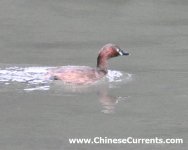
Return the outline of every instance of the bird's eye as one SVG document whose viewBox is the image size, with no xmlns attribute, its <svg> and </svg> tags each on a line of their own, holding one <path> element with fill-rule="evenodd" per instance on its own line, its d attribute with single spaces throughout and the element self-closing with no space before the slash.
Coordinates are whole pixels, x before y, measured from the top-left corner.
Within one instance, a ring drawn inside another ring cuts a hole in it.
<svg viewBox="0 0 188 150">
<path fill-rule="evenodd" d="M 121 55 L 122 57 L 123 54 L 121 49 L 118 48 L 116 49 L 120 56 Z"/>
</svg>

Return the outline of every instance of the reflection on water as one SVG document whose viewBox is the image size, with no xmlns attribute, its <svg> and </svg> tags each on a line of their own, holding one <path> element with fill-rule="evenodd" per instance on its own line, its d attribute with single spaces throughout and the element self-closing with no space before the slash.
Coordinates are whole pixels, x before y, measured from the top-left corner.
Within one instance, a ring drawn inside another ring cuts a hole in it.
<svg viewBox="0 0 188 150">
<path fill-rule="evenodd" d="M 117 104 L 120 102 L 125 101 L 128 97 L 129 96 L 124 96 L 118 95 L 118 96 L 112 93 L 110 93 L 110 89 L 112 88 L 116 88 L 117 84 L 111 82 L 107 82 L 104 80 L 101 82 L 97 82 L 96 84 L 92 85 L 66 85 L 64 84 L 60 81 L 57 80 L 53 82 L 55 87 L 54 88 L 55 89 L 57 93 L 62 93 L 66 95 L 68 94 L 69 95 L 74 96 L 74 94 L 80 94 L 87 93 L 87 97 L 90 93 L 94 93 L 96 94 L 100 104 L 101 104 L 102 108 L 101 112 L 108 114 L 115 113 L 115 109 Z M 130 76 L 125 83 L 132 80 L 132 75 L 129 74 Z M 53 89 L 53 87 L 51 88 Z"/>
<path fill-rule="evenodd" d="M 115 87 L 121 84 L 124 84 L 132 80 L 132 75 L 128 73 L 124 73 L 119 71 L 109 70 L 107 76 L 103 79 L 96 83 L 91 85 L 76 85 L 66 84 L 61 81 L 54 81 L 48 77 L 46 76 L 48 68 L 49 69 L 54 67 L 9 67 L 4 69 L 0 69 L 0 78 L 1 86 L 7 86 L 13 84 L 11 83 L 23 84 L 25 85 L 23 89 L 25 91 L 29 92 L 41 90 L 49 90 L 53 86 L 59 87 L 55 89 L 61 90 L 60 91 L 60 93 L 64 93 L 68 92 L 73 94 L 76 93 L 83 93 L 96 92 L 96 93 L 101 104 L 103 108 L 102 112 L 105 113 L 114 113 L 115 109 L 115 105 L 121 100 L 125 100 L 125 97 L 110 95 L 108 91 L 109 91 L 110 88 L 117 88 Z"/>
<path fill-rule="evenodd" d="M 116 112 L 115 111 L 115 105 L 119 102 L 123 100 L 126 100 L 127 97 L 123 97 L 110 95 L 108 91 L 106 90 L 101 90 L 103 91 L 99 91 L 99 100 L 101 104 L 103 107 L 103 108 L 102 112 L 107 114 L 112 113 Z"/>
<path fill-rule="evenodd" d="M 31 150 L 35 149 L 50 150 L 66 149 L 71 150 L 95 149 L 112 150 L 116 149 L 121 150 L 157 150 L 161 149 L 170 150 L 187 150 L 188 112 L 188 66 L 188 0 L 102 0 L 94 1 L 79 0 L 75 1 L 61 0 L 0 0 L 0 7 L 0 128 L 0 150 L 7 150 Z M 136 81 L 125 84 L 132 79 L 127 73 L 116 71 L 109 72 L 106 78 L 92 86 L 79 87 L 68 85 L 62 85 L 62 82 L 48 80 L 44 78 L 47 67 L 30 67 L 34 66 L 46 66 L 71 65 L 78 64 L 91 66 L 95 64 L 98 50 L 102 45 L 111 42 L 116 43 L 122 47 L 130 49 L 131 57 L 112 59 L 109 67 L 119 70 L 136 74 Z M 68 143 L 68 138 L 88 138 L 97 136 L 119 138 L 133 137 L 138 138 L 158 137 L 163 138 L 184 138 L 184 144 L 137 144 L 81 145 Z M 118 112 L 114 115 L 105 115 L 102 113 L 112 113 Z"/>
</svg>

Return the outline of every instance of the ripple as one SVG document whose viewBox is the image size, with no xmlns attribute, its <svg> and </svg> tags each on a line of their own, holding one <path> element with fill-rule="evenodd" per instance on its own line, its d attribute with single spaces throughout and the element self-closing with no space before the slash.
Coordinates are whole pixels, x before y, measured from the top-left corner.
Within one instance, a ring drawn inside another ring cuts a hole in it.
<svg viewBox="0 0 188 150">
<path fill-rule="evenodd" d="M 113 83 L 114 82 L 125 82 L 123 83 L 128 82 L 132 80 L 132 74 L 128 73 L 126 73 L 118 71 L 112 70 L 108 70 L 108 73 L 106 77 L 108 80 L 108 81 Z"/>
<path fill-rule="evenodd" d="M 47 70 L 52 67 L 25 67 L 27 68 L 19 67 L 7 67 L 9 68 L 1 69 L 0 70 L 0 82 L 4 83 L 5 85 L 9 85 L 13 82 L 24 83 L 31 88 L 23 89 L 28 91 L 31 90 L 47 90 L 50 88 L 49 83 L 52 81 L 46 78 L 46 76 Z"/>
<path fill-rule="evenodd" d="M 8 67 L 4 69 L 0 69 L 0 82 L 3 83 L 5 84 L 3 85 L 10 85 L 14 82 L 26 84 L 26 87 L 28 87 L 23 90 L 27 91 L 44 90 L 49 90 L 50 88 L 50 84 L 53 80 L 46 76 L 48 69 L 55 68 L 53 67 L 19 67 L 15 66 L 13 67 Z M 113 70 L 108 70 L 108 73 L 105 79 L 109 84 L 110 82 L 110 87 L 114 87 L 113 85 L 116 83 L 126 83 L 132 80 L 132 74 L 122 72 Z"/>
</svg>

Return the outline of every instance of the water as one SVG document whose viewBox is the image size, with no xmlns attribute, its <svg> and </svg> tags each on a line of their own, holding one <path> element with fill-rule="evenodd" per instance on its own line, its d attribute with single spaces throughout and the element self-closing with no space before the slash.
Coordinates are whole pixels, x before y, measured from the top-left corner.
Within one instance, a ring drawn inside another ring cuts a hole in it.
<svg viewBox="0 0 188 150">
<path fill-rule="evenodd" d="M 147 0 L 139 1 L 133 0 L 101 1 L 87 1 L 83 0 L 71 1 L 62 1 L 56 0 L 52 1 L 32 0 L 34 1 L 2 0 L 0 4 L 0 149 L 7 150 L 54 149 L 104 149 L 138 149 L 142 150 L 151 149 L 182 150 L 187 149 L 188 111 L 188 66 L 188 18 L 187 14 L 188 4 L 187 0 Z M 95 67 L 98 50 L 105 44 L 110 42 L 115 43 L 131 52 L 130 56 L 115 58 L 109 61 L 109 73 L 102 81 L 90 86 L 79 86 L 65 85 L 58 81 L 54 81 L 45 78 L 46 70 L 52 67 L 64 65 L 86 65 Z M 97 136 L 115 138 L 126 138 L 130 136 L 138 138 L 184 138 L 184 144 L 114 144 L 70 145 L 67 138 L 92 138 Z"/>
<path fill-rule="evenodd" d="M 23 68 L 19 67 L 7 67 L 9 68 L 1 69 L 0 72 L 0 81 L 2 86 L 7 85 L 9 85 L 16 82 L 19 83 L 24 83 L 26 87 L 30 86 L 31 87 L 35 86 L 33 87 L 35 88 L 26 88 L 22 89 L 27 91 L 44 90 L 50 90 L 50 85 L 53 81 L 56 82 L 48 76 L 48 70 L 49 70 L 56 67 L 27 67 Z M 124 73 L 119 71 L 109 70 L 108 71 L 108 72 L 104 79 L 99 80 L 96 84 L 95 81 L 91 86 L 91 84 L 86 86 L 74 85 L 66 85 L 68 84 L 61 82 L 63 81 L 56 81 L 60 83 L 61 83 L 63 87 L 65 87 L 69 86 L 71 90 L 72 89 L 75 88 L 75 87 L 79 89 L 84 87 L 85 88 L 91 87 L 100 83 L 105 80 L 109 86 L 110 87 L 112 88 L 116 86 L 115 85 L 114 83 L 126 83 L 131 81 L 132 79 L 132 75 L 128 73 Z"/>
</svg>

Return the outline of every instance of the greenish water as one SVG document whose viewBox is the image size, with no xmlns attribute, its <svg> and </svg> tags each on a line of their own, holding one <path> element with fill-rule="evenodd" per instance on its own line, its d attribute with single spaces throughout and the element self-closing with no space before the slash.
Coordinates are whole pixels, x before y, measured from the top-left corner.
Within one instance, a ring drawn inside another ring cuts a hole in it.
<svg viewBox="0 0 188 150">
<path fill-rule="evenodd" d="M 184 0 L 141 0 L 121 0 L 111 1 L 97 0 L 93 1 L 79 0 L 75 1 L 43 0 L 22 1 L 16 0 L 1 0 L 0 5 L 0 79 L 12 79 L 7 81 L 1 81 L 0 88 L 0 150 L 28 150 L 39 149 L 43 150 L 82 149 L 105 149 L 153 150 L 165 149 L 170 150 L 187 150 L 188 136 L 187 132 L 188 128 L 188 60 L 188 2 Z M 95 67 L 98 50 L 105 44 L 111 42 L 129 51 L 132 55 L 125 57 L 120 57 L 110 60 L 109 65 L 112 75 L 100 84 L 85 87 L 65 86 L 60 82 L 45 82 L 41 77 L 41 67 L 43 72 L 45 68 L 66 65 L 86 65 Z M 68 142 L 68 138 L 90 138 L 98 137 L 123 138 L 131 137 L 140 138 L 184 138 L 184 144 L 95 144 L 90 145 L 78 144 L 72 145 Z M 32 69 L 29 73 L 23 69 Z M 33 82 L 33 75 L 38 79 Z M 112 76 L 116 78 L 111 82 Z M 123 75 L 117 77 L 119 73 Z"/>
</svg>

